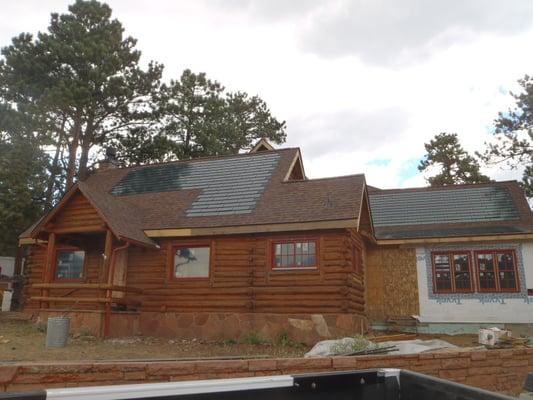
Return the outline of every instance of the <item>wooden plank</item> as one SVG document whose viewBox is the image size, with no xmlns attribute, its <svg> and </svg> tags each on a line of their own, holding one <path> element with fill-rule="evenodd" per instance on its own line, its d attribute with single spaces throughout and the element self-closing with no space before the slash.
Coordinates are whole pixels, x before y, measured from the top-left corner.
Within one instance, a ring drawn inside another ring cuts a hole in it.
<svg viewBox="0 0 533 400">
<path fill-rule="evenodd" d="M 121 299 L 98 297 L 65 297 L 43 296 L 37 296 L 33 297 L 30 297 L 30 300 L 52 302 L 57 302 L 80 303 L 108 303 L 127 304 L 131 304 L 136 305 L 141 304 L 140 301 L 134 299 L 122 298 Z"/>
<path fill-rule="evenodd" d="M 353 227 L 357 226 L 357 219 L 346 219 L 344 220 L 323 221 L 315 222 L 292 223 L 236 226 L 205 228 L 195 228 L 165 229 L 145 230 L 144 233 L 149 237 L 178 237 L 201 236 L 217 235 L 238 234 L 265 232 L 279 232 L 300 231 L 324 229 L 333 229 Z"/>
<path fill-rule="evenodd" d="M 143 293 L 142 289 L 133 287 L 116 285 L 105 284 L 101 283 L 68 283 L 37 283 L 31 284 L 31 288 L 42 289 L 84 289 L 103 290 L 110 289 L 108 290 L 136 293 Z"/>
<path fill-rule="evenodd" d="M 388 245 L 417 244 L 443 243 L 462 242 L 496 241 L 524 240 L 533 239 L 533 233 L 528 233 L 524 234 L 487 235 L 479 236 L 457 237 L 432 238 L 410 239 L 397 239 L 377 240 L 377 244 L 385 246 Z"/>
<path fill-rule="evenodd" d="M 48 231 L 55 234 L 82 233 L 86 233 L 84 232 L 91 233 L 102 232 L 106 231 L 105 223 L 100 225 L 86 225 L 70 227 L 62 228 L 57 228 L 53 227 Z"/>
</svg>

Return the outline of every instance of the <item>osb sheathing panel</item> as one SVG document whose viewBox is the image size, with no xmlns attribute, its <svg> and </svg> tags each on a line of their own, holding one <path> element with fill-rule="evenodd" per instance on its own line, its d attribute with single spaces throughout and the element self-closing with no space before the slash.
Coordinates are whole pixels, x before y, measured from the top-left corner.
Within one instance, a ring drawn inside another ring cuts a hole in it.
<svg viewBox="0 0 533 400">
<path fill-rule="evenodd" d="M 414 249 L 394 248 L 370 248 L 367 252 L 367 267 L 366 271 L 367 293 L 367 307 L 368 317 L 372 320 L 383 321 L 389 318 L 405 317 L 419 314 L 418 290 L 416 264 L 416 255 Z"/>
</svg>

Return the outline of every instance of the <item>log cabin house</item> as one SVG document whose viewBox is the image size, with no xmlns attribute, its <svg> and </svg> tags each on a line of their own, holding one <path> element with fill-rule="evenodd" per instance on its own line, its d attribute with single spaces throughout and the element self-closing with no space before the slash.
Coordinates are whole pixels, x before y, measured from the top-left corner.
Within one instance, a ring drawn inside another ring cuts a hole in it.
<svg viewBox="0 0 533 400">
<path fill-rule="evenodd" d="M 373 324 L 377 329 L 403 317 L 427 328 L 456 323 L 483 323 L 488 316 L 502 322 L 533 323 L 527 288 L 533 286 L 533 221 L 525 197 L 515 182 L 427 189 L 383 190 L 367 186 L 363 174 L 320 179 L 307 179 L 299 148 L 275 149 L 263 139 L 247 154 L 205 158 L 118 169 L 107 161 L 87 180 L 76 183 L 50 212 L 20 236 L 20 244 L 27 247 L 23 310 L 43 320 L 52 315 L 70 315 L 73 329 L 84 329 L 101 336 L 122 336 L 137 335 L 214 339 L 239 339 L 253 331 L 270 340 L 285 331 L 295 340 L 311 343 L 317 339 L 362 333 Z M 486 314 L 483 306 L 498 308 L 490 299 L 499 299 L 508 306 Z M 518 310 L 521 316 L 513 318 L 508 307 Z"/>
</svg>

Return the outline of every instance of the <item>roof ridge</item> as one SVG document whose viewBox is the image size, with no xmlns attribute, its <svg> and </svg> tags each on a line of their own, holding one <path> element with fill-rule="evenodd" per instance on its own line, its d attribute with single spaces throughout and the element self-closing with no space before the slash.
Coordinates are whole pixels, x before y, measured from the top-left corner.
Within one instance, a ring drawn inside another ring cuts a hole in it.
<svg viewBox="0 0 533 400">
<path fill-rule="evenodd" d="M 517 180 L 508 180 L 504 181 L 495 181 L 483 183 L 457 184 L 452 185 L 432 186 L 417 187 L 401 188 L 381 189 L 372 191 L 372 194 L 383 194 L 387 192 L 394 192 L 407 191 L 416 192 L 427 191 L 450 190 L 454 190 L 464 188 L 482 187 L 495 186 L 508 186 L 508 184 L 517 184 Z"/>
<path fill-rule="evenodd" d="M 192 162 L 215 160 L 234 158 L 240 158 L 246 156 L 259 156 L 269 154 L 273 152 L 275 153 L 287 151 L 292 150 L 299 150 L 299 147 L 288 147 L 286 148 L 281 148 L 267 151 L 263 152 L 247 153 L 243 153 L 223 155 L 219 155 L 207 156 L 185 159 L 153 163 L 149 164 L 128 166 L 116 168 L 112 168 L 103 170 L 98 170 L 97 168 L 95 175 L 115 171 L 138 169 L 159 166 L 172 164 L 176 164 Z"/>
<path fill-rule="evenodd" d="M 312 182 L 324 180 L 330 180 L 346 178 L 355 177 L 361 177 L 359 176 L 365 177 L 365 173 L 360 173 L 356 174 L 351 174 L 343 175 L 328 177 L 317 178 L 301 180 L 297 180 L 285 181 L 281 183 L 291 183 L 308 182 Z"/>
</svg>

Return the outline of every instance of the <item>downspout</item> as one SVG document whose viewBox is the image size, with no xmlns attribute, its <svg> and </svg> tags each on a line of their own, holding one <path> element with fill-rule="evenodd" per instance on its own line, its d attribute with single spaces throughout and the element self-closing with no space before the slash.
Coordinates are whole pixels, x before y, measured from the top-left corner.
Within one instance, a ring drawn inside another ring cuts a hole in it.
<svg viewBox="0 0 533 400">
<path fill-rule="evenodd" d="M 115 248 L 112 253 L 110 263 L 107 281 L 108 285 L 112 285 L 114 276 L 116 259 L 116 252 L 120 250 L 124 250 L 130 246 L 130 244 L 128 241 L 126 244 L 120 247 Z M 111 301 L 105 303 L 104 324 L 103 330 L 103 334 L 104 338 L 109 336 L 110 325 L 111 307 Z M 106 299 L 111 300 L 113 289 L 107 289 L 106 294 Z"/>
</svg>

